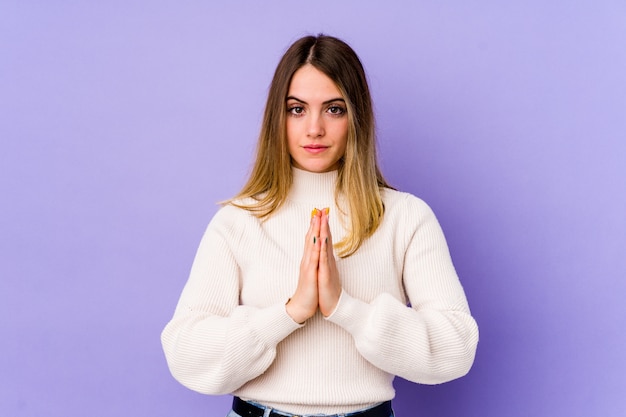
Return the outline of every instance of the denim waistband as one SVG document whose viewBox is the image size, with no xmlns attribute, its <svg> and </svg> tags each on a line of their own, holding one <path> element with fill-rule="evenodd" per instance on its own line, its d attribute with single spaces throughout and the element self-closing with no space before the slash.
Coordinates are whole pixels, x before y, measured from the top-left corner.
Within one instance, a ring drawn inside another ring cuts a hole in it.
<svg viewBox="0 0 626 417">
<path fill-rule="evenodd" d="M 238 414 L 243 417 L 310 417 L 314 416 L 333 417 L 389 417 L 393 416 L 391 401 L 387 401 L 368 409 L 360 411 L 348 413 L 331 415 L 321 414 L 291 414 L 276 410 L 269 409 L 269 414 L 266 414 L 267 407 L 260 406 L 243 400 L 234 396 L 232 409 Z"/>
</svg>

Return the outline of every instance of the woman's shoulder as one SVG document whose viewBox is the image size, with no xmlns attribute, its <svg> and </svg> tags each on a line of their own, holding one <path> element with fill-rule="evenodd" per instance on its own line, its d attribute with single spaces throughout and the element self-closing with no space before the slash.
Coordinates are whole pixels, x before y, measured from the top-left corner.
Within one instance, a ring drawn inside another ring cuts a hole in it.
<svg viewBox="0 0 626 417">
<path fill-rule="evenodd" d="M 383 201 L 385 208 L 384 216 L 388 222 L 400 224 L 405 228 L 413 230 L 425 224 L 436 223 L 437 219 L 431 207 L 421 198 L 410 193 L 391 189 L 384 189 L 383 194 Z"/>
<path fill-rule="evenodd" d="M 231 228 L 232 227 L 242 226 L 257 219 L 253 212 L 245 207 L 251 207 L 254 202 L 254 199 L 240 199 L 236 200 L 231 200 L 222 204 L 212 218 L 210 224 L 217 227 L 224 226 Z"/>
<path fill-rule="evenodd" d="M 431 211 L 430 207 L 424 200 L 417 196 L 410 193 L 389 188 L 384 188 L 382 191 L 382 198 L 386 209 L 408 210 Z"/>
</svg>

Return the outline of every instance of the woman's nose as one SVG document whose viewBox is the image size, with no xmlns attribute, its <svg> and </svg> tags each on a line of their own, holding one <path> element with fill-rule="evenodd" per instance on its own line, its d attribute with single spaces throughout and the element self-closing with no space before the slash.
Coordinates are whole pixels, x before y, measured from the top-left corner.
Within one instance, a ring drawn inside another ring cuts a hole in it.
<svg viewBox="0 0 626 417">
<path fill-rule="evenodd" d="M 307 135 L 312 138 L 316 138 L 324 135 L 324 129 L 323 120 L 321 116 L 316 115 L 312 115 L 309 120 L 309 123 L 307 131 Z"/>
</svg>

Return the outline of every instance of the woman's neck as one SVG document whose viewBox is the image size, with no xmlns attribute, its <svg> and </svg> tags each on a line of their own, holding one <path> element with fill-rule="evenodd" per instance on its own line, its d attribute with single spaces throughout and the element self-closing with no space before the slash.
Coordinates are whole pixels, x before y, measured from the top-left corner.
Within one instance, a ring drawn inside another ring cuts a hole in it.
<svg viewBox="0 0 626 417">
<path fill-rule="evenodd" d="M 312 207 L 322 208 L 327 207 L 334 203 L 336 184 L 338 175 L 338 171 L 333 171 L 321 173 L 316 173 L 303 170 L 296 168 L 292 168 L 293 182 L 288 197 L 288 199 L 294 202 L 313 205 Z M 324 205 L 324 207 L 319 206 Z"/>
</svg>

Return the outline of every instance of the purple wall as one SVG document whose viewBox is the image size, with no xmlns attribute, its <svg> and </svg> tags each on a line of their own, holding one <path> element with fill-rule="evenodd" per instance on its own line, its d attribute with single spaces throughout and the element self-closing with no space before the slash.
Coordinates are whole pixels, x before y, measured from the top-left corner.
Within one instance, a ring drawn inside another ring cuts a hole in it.
<svg viewBox="0 0 626 417">
<path fill-rule="evenodd" d="M 358 51 L 368 71 L 376 102 L 383 168 L 393 185 L 425 198 L 439 216 L 482 334 L 477 359 L 469 377 L 432 388 L 397 380 L 396 410 L 401 417 L 623 416 L 625 411 L 626 267 L 626 4 L 622 1 L 413 2 L 402 5 L 368 7 L 357 1 L 301 3 L 174 1 L 95 2 L 7 0 L 0 5 L 0 416 L 41 416 L 222 416 L 228 408 L 229 397 L 206 397 L 184 389 L 169 376 L 158 336 L 172 313 L 204 228 L 216 209 L 214 203 L 237 192 L 249 168 L 269 80 L 282 51 L 301 34 L 323 32 L 343 37 Z"/>
</svg>

